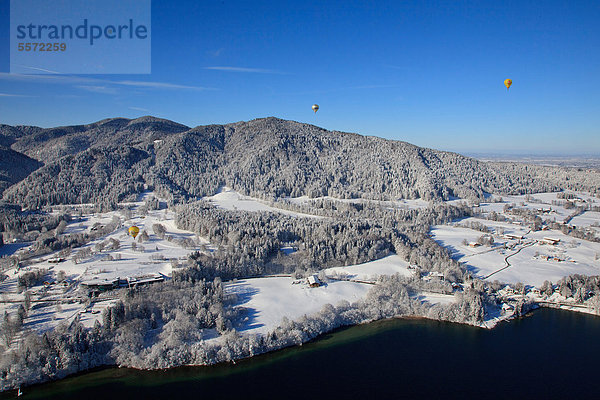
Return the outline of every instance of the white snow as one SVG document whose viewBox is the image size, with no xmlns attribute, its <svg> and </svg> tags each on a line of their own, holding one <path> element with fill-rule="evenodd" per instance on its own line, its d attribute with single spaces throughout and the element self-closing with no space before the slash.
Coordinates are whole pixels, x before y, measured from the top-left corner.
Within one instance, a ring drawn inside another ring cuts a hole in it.
<svg viewBox="0 0 600 400">
<path fill-rule="evenodd" d="M 570 222 L 573 225 L 579 227 L 588 227 L 592 225 L 596 225 L 600 224 L 600 212 L 594 211 L 587 211 L 582 214 L 573 218 Z"/>
<path fill-rule="evenodd" d="M 265 333 L 279 326 L 283 317 L 293 321 L 305 315 L 317 313 L 326 304 L 336 305 L 345 300 L 351 303 L 365 298 L 368 291 L 374 285 L 363 282 L 374 281 L 381 275 L 392 275 L 398 273 L 404 276 L 410 276 L 407 263 L 398 256 L 394 254 L 375 261 L 344 267 L 329 268 L 324 271 L 329 278 L 325 285 L 315 288 L 311 288 L 306 284 L 306 280 L 297 280 L 287 277 L 270 277 L 233 281 L 226 284 L 226 292 L 235 293 L 238 297 L 237 306 L 245 308 L 247 319 L 239 329 L 246 332 L 259 333 Z M 454 301 L 454 296 L 431 293 L 421 293 L 416 297 L 421 301 L 437 304 L 447 304 Z M 342 276 L 349 280 L 338 280 L 332 278 Z"/>
<path fill-rule="evenodd" d="M 456 299 L 454 295 L 443 294 L 426 292 L 427 293 L 422 293 L 417 296 L 418 299 L 424 302 L 427 302 L 431 304 L 437 304 L 448 305 L 456 301 Z"/>
<path fill-rule="evenodd" d="M 212 196 L 202 198 L 205 200 L 209 201 L 219 208 L 227 210 L 237 210 L 253 212 L 270 212 L 279 213 L 296 217 L 317 218 L 322 218 L 324 217 L 307 214 L 295 212 L 274 207 L 267 204 L 263 201 L 255 198 L 243 195 L 228 187 L 222 187 L 218 193 Z"/>
<path fill-rule="evenodd" d="M 393 275 L 397 273 L 407 277 L 412 275 L 408 267 L 409 263 L 403 260 L 400 256 L 393 254 L 378 260 L 361 264 L 344 267 L 338 267 L 326 269 L 325 272 L 329 277 L 339 276 L 350 280 L 371 281 L 375 281 L 379 275 Z"/>
<path fill-rule="evenodd" d="M 246 315 L 247 319 L 239 329 L 241 331 L 256 333 L 267 333 L 280 325 L 283 317 L 293 320 L 298 319 L 304 315 L 314 314 L 320 311 L 324 305 L 329 304 L 335 305 L 345 300 L 351 303 L 365 297 L 371 285 L 344 281 L 330 281 L 321 287 L 311 288 L 304 282 L 294 284 L 294 279 L 287 277 L 269 277 L 263 278 L 249 279 L 228 283 L 225 290 L 229 293 L 235 293 L 238 297 L 238 306 L 246 309 Z"/>
</svg>

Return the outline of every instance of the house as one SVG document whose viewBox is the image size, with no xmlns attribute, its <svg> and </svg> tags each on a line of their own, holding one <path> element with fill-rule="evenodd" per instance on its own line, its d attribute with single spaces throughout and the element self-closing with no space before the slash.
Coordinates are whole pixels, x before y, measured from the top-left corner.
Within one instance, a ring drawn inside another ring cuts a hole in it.
<svg viewBox="0 0 600 400">
<path fill-rule="evenodd" d="M 118 288 L 119 286 L 119 279 L 117 278 L 112 280 L 106 279 L 95 279 L 85 282 L 81 283 L 82 288 L 87 290 L 89 298 L 102 292 L 103 292 Z"/>
<path fill-rule="evenodd" d="M 502 311 L 503 315 L 505 313 L 513 312 L 515 308 L 514 307 L 513 305 L 505 303 L 503 303 L 502 307 Z"/>
<path fill-rule="evenodd" d="M 429 272 L 429 276 L 433 278 L 438 278 L 436 279 L 444 280 L 444 274 L 441 272 L 435 272 L 431 271 L 433 272 Z"/>
<path fill-rule="evenodd" d="M 506 234 L 505 233 L 504 238 L 514 240 L 520 240 L 524 239 L 524 237 L 523 235 L 513 234 Z"/>
<path fill-rule="evenodd" d="M 444 281 L 444 274 L 440 272 L 437 272 L 431 271 L 425 276 L 424 276 L 423 280 L 428 281 L 435 280 Z"/>
<path fill-rule="evenodd" d="M 469 247 L 475 248 L 481 246 L 481 243 L 475 242 L 469 242 Z"/>
<path fill-rule="evenodd" d="M 134 277 L 127 277 L 124 285 L 124 282 L 120 282 L 120 286 L 134 287 L 147 285 L 165 281 L 164 277 L 160 274 L 150 274 L 150 275 Z"/>
<path fill-rule="evenodd" d="M 503 288 L 506 293 L 510 295 L 512 294 L 516 294 L 516 290 L 508 285 Z"/>
<path fill-rule="evenodd" d="M 57 258 L 52 258 L 47 261 L 50 263 L 60 263 L 66 261 L 66 259 L 65 258 L 55 257 Z"/>
<path fill-rule="evenodd" d="M 540 244 L 544 244 L 555 245 L 559 243 L 561 239 L 557 239 L 548 237 L 544 237 L 543 239 L 539 241 Z"/>
<path fill-rule="evenodd" d="M 316 275 L 312 275 L 307 278 L 307 282 L 309 286 L 310 287 L 312 288 L 321 286 L 321 283 L 319 279 Z"/>
<path fill-rule="evenodd" d="M 416 265 L 409 265 L 407 268 L 409 272 L 416 276 L 419 276 L 420 278 L 420 268 Z"/>
</svg>

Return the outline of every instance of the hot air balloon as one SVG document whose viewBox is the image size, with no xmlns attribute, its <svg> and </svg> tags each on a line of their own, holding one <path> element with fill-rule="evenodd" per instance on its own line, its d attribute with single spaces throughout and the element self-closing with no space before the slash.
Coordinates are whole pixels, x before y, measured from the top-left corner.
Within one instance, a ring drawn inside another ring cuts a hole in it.
<svg viewBox="0 0 600 400">
<path fill-rule="evenodd" d="M 512 84 L 512 80 L 510 79 L 506 79 L 504 82 L 505 85 L 508 91 L 509 88 Z"/>
<path fill-rule="evenodd" d="M 319 105 L 317 104 L 313 104 L 312 107 L 313 111 L 316 113 L 319 109 Z"/>
<path fill-rule="evenodd" d="M 138 227 L 136 226 L 131 226 L 128 231 L 131 236 L 135 239 L 139 232 L 140 231 Z"/>
</svg>

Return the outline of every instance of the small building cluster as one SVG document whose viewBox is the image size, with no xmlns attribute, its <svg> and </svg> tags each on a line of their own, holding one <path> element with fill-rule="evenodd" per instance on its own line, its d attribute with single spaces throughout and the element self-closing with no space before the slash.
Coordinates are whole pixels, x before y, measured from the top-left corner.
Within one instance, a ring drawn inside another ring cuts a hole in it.
<svg viewBox="0 0 600 400">
<path fill-rule="evenodd" d="M 442 272 L 432 271 L 429 272 L 421 278 L 425 281 L 430 281 L 434 280 L 443 281 L 445 280 L 444 275 Z"/>
<path fill-rule="evenodd" d="M 81 283 L 82 288 L 87 291 L 89 297 L 96 296 L 101 293 L 111 290 L 125 287 L 132 288 L 165 281 L 165 277 L 160 274 L 152 274 L 138 277 L 117 278 L 111 279 L 95 279 Z"/>
</svg>

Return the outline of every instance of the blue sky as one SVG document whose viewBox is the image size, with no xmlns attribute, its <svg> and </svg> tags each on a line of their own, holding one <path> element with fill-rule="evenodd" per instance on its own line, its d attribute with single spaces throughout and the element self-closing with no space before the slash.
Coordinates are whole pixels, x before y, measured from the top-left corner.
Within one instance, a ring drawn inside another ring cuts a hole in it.
<svg viewBox="0 0 600 400">
<path fill-rule="evenodd" d="M 421 146 L 460 152 L 515 153 L 600 154 L 600 1 L 399 1 L 391 2 L 326 1 L 152 1 L 152 73 L 148 75 L 8 75 L 8 0 L 0 1 L 0 89 L 0 123 L 50 126 L 89 123 L 108 117 L 154 115 L 191 126 L 238 121 L 270 116 L 316 124 L 326 128 L 407 141 Z M 509 77 L 514 82 L 508 93 L 502 82 Z M 316 116 L 310 108 L 313 103 L 321 105 Z"/>
</svg>

